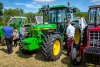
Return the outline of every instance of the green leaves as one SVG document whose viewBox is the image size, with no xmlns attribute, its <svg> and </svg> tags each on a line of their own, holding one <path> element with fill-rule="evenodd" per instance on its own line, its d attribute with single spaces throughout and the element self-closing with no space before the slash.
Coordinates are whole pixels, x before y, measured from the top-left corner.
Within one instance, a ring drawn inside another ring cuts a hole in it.
<svg viewBox="0 0 100 67">
<path fill-rule="evenodd" d="M 76 17 L 81 17 L 88 18 L 88 12 L 81 12 L 77 7 L 76 9 L 76 13 L 73 15 Z"/>
<path fill-rule="evenodd" d="M 4 21 L 7 22 L 9 21 L 10 17 L 17 16 L 23 16 L 24 14 L 24 10 L 23 9 L 19 9 L 19 8 L 14 9 L 8 8 L 10 9 L 4 9 Z"/>
<path fill-rule="evenodd" d="M 36 19 L 35 21 L 35 14 L 31 12 L 27 13 L 23 15 L 28 18 L 28 22 L 31 23 L 35 23 Z"/>
</svg>

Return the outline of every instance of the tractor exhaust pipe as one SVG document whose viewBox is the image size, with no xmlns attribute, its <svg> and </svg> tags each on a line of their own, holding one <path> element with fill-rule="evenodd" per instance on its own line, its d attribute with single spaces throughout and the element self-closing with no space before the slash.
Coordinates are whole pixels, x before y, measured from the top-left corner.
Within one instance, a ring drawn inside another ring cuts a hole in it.
<svg viewBox="0 0 100 67">
<path fill-rule="evenodd" d="M 42 8 L 41 9 L 43 13 L 43 25 L 45 23 L 45 19 L 44 21 L 45 17 L 45 13 L 46 11 L 45 6 Z"/>
</svg>

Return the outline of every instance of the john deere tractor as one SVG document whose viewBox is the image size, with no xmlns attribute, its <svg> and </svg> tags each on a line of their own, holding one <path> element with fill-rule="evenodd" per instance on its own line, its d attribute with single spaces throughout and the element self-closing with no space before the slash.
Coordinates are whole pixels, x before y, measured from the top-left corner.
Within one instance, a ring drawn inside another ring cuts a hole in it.
<svg viewBox="0 0 100 67">
<path fill-rule="evenodd" d="M 37 49 L 42 48 L 42 53 L 45 59 L 49 61 L 53 61 L 59 59 L 59 58 L 61 55 L 63 47 L 63 42 L 67 40 L 65 40 L 66 38 L 65 32 L 66 30 L 66 20 L 71 19 L 74 12 L 75 12 L 75 8 L 69 7 L 69 3 L 68 2 L 68 6 L 63 5 L 59 5 L 50 7 L 48 5 L 40 9 L 43 11 L 43 24 L 40 24 L 32 26 L 30 30 L 32 35 L 27 37 L 28 38 L 25 38 L 21 41 L 20 46 L 19 48 L 22 53 L 26 53 L 27 51 L 31 51 Z M 81 38 L 81 36 L 79 35 L 81 35 L 79 27 L 76 27 L 75 36 L 75 45 L 76 45 L 80 44 Z M 48 24 L 46 23 L 45 22 L 45 17 L 48 17 Z"/>
<path fill-rule="evenodd" d="M 14 28 L 16 25 L 18 28 L 18 32 L 19 32 L 21 25 L 24 24 L 28 25 L 28 19 L 26 17 L 14 16 L 15 17 L 11 17 L 8 23 L 9 23 L 12 28 Z M 5 26 L 1 26 L 0 29 L 1 29 L 0 32 L 0 37 L 1 41 L 0 41 L 2 45 L 5 45 L 6 42 L 5 41 L 4 32 L 3 34 L 2 28 Z"/>
</svg>

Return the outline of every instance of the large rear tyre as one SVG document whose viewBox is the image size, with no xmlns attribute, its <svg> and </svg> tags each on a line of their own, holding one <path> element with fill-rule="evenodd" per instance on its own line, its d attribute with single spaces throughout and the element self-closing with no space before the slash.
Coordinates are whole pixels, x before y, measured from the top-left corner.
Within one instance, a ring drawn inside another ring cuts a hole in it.
<svg viewBox="0 0 100 67">
<path fill-rule="evenodd" d="M 87 25 L 83 31 L 85 31 L 83 33 L 82 44 L 85 45 L 87 41 Z"/>
<path fill-rule="evenodd" d="M 63 48 L 61 36 L 58 34 L 52 34 L 46 38 L 42 47 L 42 53 L 45 59 L 49 61 L 54 61 L 60 58 L 62 51 Z"/>
<path fill-rule="evenodd" d="M 80 64 L 82 60 L 82 56 L 80 52 L 78 52 L 80 51 L 75 49 L 77 48 L 72 48 L 71 51 L 70 55 L 71 63 L 74 65 L 79 65 Z"/>
<path fill-rule="evenodd" d="M 6 42 L 5 37 L 1 37 L 1 44 L 2 46 L 6 45 Z"/>
</svg>

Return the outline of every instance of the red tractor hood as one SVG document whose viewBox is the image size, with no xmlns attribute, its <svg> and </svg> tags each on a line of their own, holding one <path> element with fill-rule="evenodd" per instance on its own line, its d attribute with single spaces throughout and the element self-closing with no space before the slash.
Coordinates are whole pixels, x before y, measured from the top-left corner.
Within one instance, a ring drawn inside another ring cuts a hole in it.
<svg viewBox="0 0 100 67">
<path fill-rule="evenodd" d="M 98 27 L 91 28 L 88 30 L 100 30 L 100 26 L 96 26 Z"/>
</svg>

